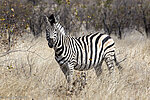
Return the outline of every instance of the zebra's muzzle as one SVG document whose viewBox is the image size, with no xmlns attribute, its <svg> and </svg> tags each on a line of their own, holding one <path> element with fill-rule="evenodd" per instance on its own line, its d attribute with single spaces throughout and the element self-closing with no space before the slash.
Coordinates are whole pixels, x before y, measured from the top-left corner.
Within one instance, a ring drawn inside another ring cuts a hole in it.
<svg viewBox="0 0 150 100">
<path fill-rule="evenodd" d="M 54 45 L 53 39 L 50 39 L 48 43 L 49 47 L 52 48 L 53 48 L 53 43 Z"/>
</svg>

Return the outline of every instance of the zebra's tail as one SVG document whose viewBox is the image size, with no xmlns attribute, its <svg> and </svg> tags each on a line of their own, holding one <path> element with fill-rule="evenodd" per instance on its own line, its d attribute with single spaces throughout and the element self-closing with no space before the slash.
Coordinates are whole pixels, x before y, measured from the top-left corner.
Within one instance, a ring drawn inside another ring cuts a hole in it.
<svg viewBox="0 0 150 100">
<path fill-rule="evenodd" d="M 125 60 L 125 59 L 121 61 L 118 62 L 116 58 L 116 55 L 114 53 L 114 59 L 115 63 L 118 68 L 119 71 L 122 71 L 123 68 L 121 67 L 120 63 Z"/>
</svg>

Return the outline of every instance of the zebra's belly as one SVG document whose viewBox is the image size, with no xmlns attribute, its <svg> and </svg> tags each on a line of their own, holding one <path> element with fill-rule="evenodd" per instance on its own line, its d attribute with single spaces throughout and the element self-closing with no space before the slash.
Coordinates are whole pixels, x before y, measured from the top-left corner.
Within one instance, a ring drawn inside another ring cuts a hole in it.
<svg viewBox="0 0 150 100">
<path fill-rule="evenodd" d="M 82 53 L 82 57 L 79 55 L 78 59 L 75 59 L 69 56 L 70 57 L 59 56 L 55 56 L 56 61 L 57 61 L 60 66 L 68 66 L 68 63 L 72 63 L 73 64 L 74 62 L 74 69 L 77 70 L 81 71 L 88 70 L 89 70 L 98 65 L 98 62 L 94 63 L 94 59 L 90 58 L 90 56 L 86 55 L 83 51 Z M 98 60 L 97 58 L 96 62 Z"/>
<path fill-rule="evenodd" d="M 78 58 L 78 60 L 77 60 L 77 66 L 75 68 L 76 70 L 89 70 L 89 69 L 92 69 L 94 67 L 98 66 L 101 61 L 101 57 L 99 57 L 99 60 L 98 57 L 97 58 L 94 58 L 95 56 L 92 58 L 90 56 L 86 55 L 87 57 L 85 57 L 85 54 L 83 53 L 82 58 L 80 57 L 80 58 Z M 97 56 L 99 56 L 97 55 Z"/>
<path fill-rule="evenodd" d="M 83 65 L 78 65 L 74 67 L 75 70 L 84 71 L 92 69 L 94 66 L 85 65 L 81 64 Z"/>
</svg>

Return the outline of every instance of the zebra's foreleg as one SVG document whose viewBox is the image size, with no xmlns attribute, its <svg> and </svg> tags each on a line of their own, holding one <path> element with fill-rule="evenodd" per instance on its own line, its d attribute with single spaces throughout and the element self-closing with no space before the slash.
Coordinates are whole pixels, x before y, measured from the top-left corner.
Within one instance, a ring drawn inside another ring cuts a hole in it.
<svg viewBox="0 0 150 100">
<path fill-rule="evenodd" d="M 73 78 L 74 70 L 74 66 L 72 64 L 68 64 L 68 68 L 67 77 L 68 87 L 68 89 L 71 93 L 73 90 Z"/>
<path fill-rule="evenodd" d="M 61 67 L 61 71 L 62 70 L 64 74 L 68 84 L 67 85 L 68 90 L 71 92 L 73 91 L 73 77 L 74 69 L 73 65 L 69 64 L 64 67 Z"/>
<path fill-rule="evenodd" d="M 101 77 L 100 76 L 102 72 L 101 65 L 99 67 L 99 65 L 95 67 L 94 67 L 96 74 L 97 77 Z"/>
<path fill-rule="evenodd" d="M 102 72 L 102 68 L 101 67 L 104 59 L 102 59 L 102 60 L 98 65 L 94 67 L 97 77 L 101 77 L 100 76 Z"/>
</svg>

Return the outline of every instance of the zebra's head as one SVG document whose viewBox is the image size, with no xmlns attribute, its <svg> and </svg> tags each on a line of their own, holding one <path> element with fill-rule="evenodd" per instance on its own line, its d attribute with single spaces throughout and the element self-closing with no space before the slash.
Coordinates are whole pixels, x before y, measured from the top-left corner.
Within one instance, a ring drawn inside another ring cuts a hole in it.
<svg viewBox="0 0 150 100">
<path fill-rule="evenodd" d="M 57 41 L 57 31 L 54 27 L 54 25 L 56 22 L 54 15 L 53 14 L 49 17 L 45 16 L 46 28 L 46 38 L 48 42 L 49 47 L 52 48 L 53 48 L 55 44 Z"/>
</svg>

